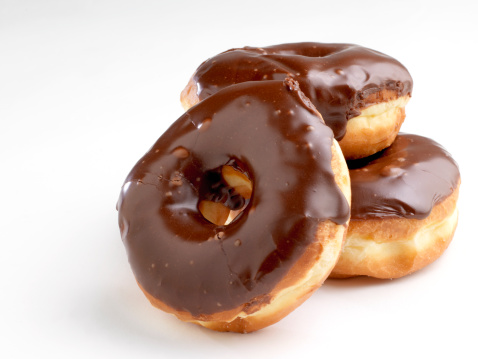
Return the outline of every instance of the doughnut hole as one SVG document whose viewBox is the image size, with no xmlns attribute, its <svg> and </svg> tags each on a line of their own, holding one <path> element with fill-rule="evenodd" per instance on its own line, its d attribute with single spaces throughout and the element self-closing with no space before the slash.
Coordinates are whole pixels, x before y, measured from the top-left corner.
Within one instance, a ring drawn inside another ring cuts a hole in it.
<svg viewBox="0 0 478 359">
<path fill-rule="evenodd" d="M 246 174 L 230 165 L 223 165 L 220 169 L 210 172 L 212 179 L 206 180 L 206 184 L 202 191 L 198 205 L 198 209 L 205 219 L 214 224 L 221 226 L 228 225 L 238 216 L 242 213 L 247 206 L 252 195 L 253 186 L 251 181 Z"/>
</svg>

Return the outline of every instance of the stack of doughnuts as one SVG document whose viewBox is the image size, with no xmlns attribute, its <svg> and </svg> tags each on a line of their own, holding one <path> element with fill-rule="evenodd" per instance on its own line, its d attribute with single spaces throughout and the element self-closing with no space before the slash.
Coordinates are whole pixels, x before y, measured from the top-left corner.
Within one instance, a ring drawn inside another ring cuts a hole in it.
<svg viewBox="0 0 478 359">
<path fill-rule="evenodd" d="M 248 47 L 226 51 L 201 64 L 180 96 L 186 111 L 136 164 L 123 185 L 118 204 L 120 232 L 138 285 L 153 305 L 184 320 L 218 331 L 251 332 L 275 323 L 300 305 L 329 277 L 341 278 L 365 275 L 381 278 L 397 278 L 416 271 L 438 258 L 450 243 L 457 223 L 456 205 L 460 180 L 458 168 L 448 152 L 435 142 L 424 137 L 398 133 L 405 116 L 404 108 L 411 96 L 413 84 L 409 72 L 397 60 L 376 51 L 350 44 L 297 43 L 258 48 Z"/>
</svg>

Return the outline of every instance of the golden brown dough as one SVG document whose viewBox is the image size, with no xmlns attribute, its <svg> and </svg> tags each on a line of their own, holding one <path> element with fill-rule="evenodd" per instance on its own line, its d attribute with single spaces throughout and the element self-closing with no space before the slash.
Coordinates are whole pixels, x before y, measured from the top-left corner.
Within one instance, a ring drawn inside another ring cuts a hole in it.
<svg viewBox="0 0 478 359">
<path fill-rule="evenodd" d="M 398 278 L 418 270 L 437 259 L 448 246 L 453 236 L 458 220 L 457 202 L 460 182 L 460 176 L 457 164 L 446 150 L 433 140 L 420 136 L 400 133 L 392 145 L 382 152 L 370 157 L 348 162 L 351 179 L 352 196 L 351 219 L 343 251 L 330 277 L 337 278 L 364 275 L 380 278 Z"/>
<path fill-rule="evenodd" d="M 440 204 L 434 207 L 429 217 L 421 220 L 400 218 L 367 220 L 351 220 L 349 226 L 344 247 L 339 260 L 329 278 L 344 278 L 363 275 L 385 279 L 398 278 L 412 273 L 428 265 L 440 257 L 447 248 L 453 237 L 458 220 L 457 197 L 458 199 L 458 187 L 450 197 Z"/>
</svg>

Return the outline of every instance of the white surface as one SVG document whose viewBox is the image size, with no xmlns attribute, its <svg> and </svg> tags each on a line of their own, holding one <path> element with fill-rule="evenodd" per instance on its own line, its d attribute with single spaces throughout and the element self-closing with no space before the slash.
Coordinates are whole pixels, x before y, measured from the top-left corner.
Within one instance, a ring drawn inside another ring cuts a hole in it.
<svg viewBox="0 0 478 359">
<path fill-rule="evenodd" d="M 476 287 L 478 240 L 476 230 L 476 140 L 471 125 L 476 123 L 477 43 L 478 28 L 475 24 L 478 7 L 475 1 L 404 1 L 393 3 L 382 1 L 213 1 L 0 1 L 0 160 L 1 176 L 0 237 L 0 277 L 2 285 L 0 300 L 0 358 L 93 358 L 111 356 L 117 358 L 157 358 L 354 357 L 358 358 L 411 357 L 478 357 L 475 341 L 478 317 Z M 414 78 L 414 90 L 402 131 L 428 136 L 443 144 L 460 164 L 463 181 L 460 198 L 460 223 L 452 244 L 441 259 L 416 274 L 394 282 L 363 279 L 327 282 L 309 301 L 278 324 L 251 335 L 220 334 L 183 323 L 151 307 L 135 284 L 117 228 L 115 204 L 123 181 L 132 166 L 170 124 L 182 113 L 178 95 L 195 69 L 205 59 L 231 47 L 266 45 L 296 41 L 353 42 L 385 52 L 405 64 Z"/>
</svg>

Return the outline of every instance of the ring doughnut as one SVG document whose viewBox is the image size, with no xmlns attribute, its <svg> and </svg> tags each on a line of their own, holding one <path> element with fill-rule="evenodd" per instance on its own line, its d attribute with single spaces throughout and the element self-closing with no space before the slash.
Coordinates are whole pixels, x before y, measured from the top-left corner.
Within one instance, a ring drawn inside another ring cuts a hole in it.
<svg viewBox="0 0 478 359">
<path fill-rule="evenodd" d="M 189 110 L 174 123 L 134 167 L 123 185 L 118 204 L 120 230 L 132 269 L 138 284 L 153 305 L 186 321 L 220 331 L 251 332 L 275 323 L 303 302 L 327 277 L 337 261 L 342 246 L 349 217 L 350 182 L 346 164 L 331 130 L 324 123 L 316 109 L 300 91 L 296 81 L 288 79 L 258 83 L 244 83 L 220 91 Z"/>
<path fill-rule="evenodd" d="M 181 94 L 182 106 L 187 109 L 223 88 L 235 84 L 248 81 L 279 80 L 289 76 L 297 80 L 303 92 L 312 102 L 323 117 L 327 125 L 332 128 L 346 158 L 353 159 L 369 156 L 389 146 L 396 136 L 405 117 L 404 108 L 411 95 L 413 84 L 411 76 L 405 67 L 396 60 L 384 54 L 361 46 L 349 44 L 329 44 L 308 42 L 277 45 L 262 48 L 250 47 L 229 50 L 207 60 L 200 65 Z"/>
<path fill-rule="evenodd" d="M 424 137 L 401 133 L 388 149 L 369 158 L 349 162 L 352 191 L 351 219 L 343 252 L 331 276 L 336 278 L 363 275 L 379 278 L 396 278 L 404 276 L 420 269 L 437 259 L 447 248 L 453 236 L 458 220 L 457 202 L 460 180 L 458 166 L 447 151 L 436 142 Z"/>
</svg>

